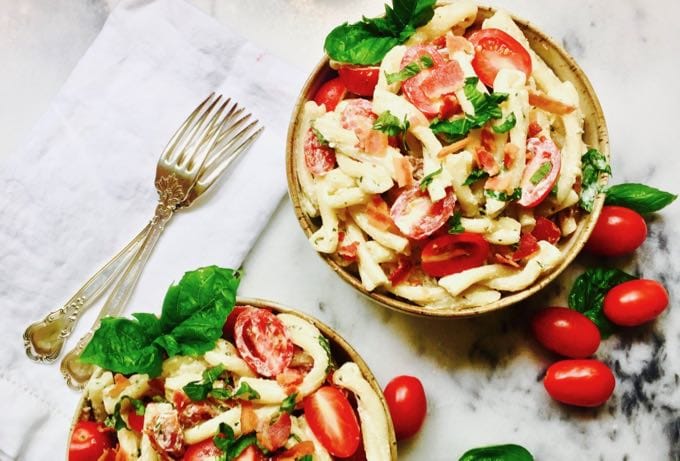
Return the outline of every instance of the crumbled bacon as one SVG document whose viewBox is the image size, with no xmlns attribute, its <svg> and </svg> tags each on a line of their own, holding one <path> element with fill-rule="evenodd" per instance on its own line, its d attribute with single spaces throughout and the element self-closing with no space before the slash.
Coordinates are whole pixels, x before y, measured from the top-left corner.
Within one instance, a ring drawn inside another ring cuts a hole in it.
<svg viewBox="0 0 680 461">
<path fill-rule="evenodd" d="M 503 161 L 505 169 L 510 169 L 513 165 L 517 157 L 519 150 L 517 146 L 511 143 L 507 143 L 504 148 L 504 157 Z"/>
<path fill-rule="evenodd" d="M 478 147 L 475 151 L 475 159 L 478 166 L 480 167 L 491 176 L 497 175 L 499 173 L 500 169 L 496 160 L 494 156 L 487 150 L 483 147 Z"/>
<path fill-rule="evenodd" d="M 275 414 L 271 419 L 260 422 L 257 433 L 257 439 L 259 444 L 264 448 L 270 451 L 274 451 L 284 446 L 290 436 L 291 430 L 291 418 L 289 414 L 285 412 Z"/>
<path fill-rule="evenodd" d="M 485 128 L 481 130 L 480 137 L 480 142 L 482 147 L 487 151 L 492 153 L 496 151 L 496 139 L 494 135 L 489 129 Z"/>
<path fill-rule="evenodd" d="M 258 427 L 259 421 L 258 417 L 255 411 L 254 411 L 252 402 L 246 401 L 241 401 L 241 417 L 240 415 L 241 432 L 243 434 L 248 434 L 255 431 Z"/>
<path fill-rule="evenodd" d="M 536 136 L 541 133 L 542 129 L 542 127 L 536 122 L 531 122 L 528 127 L 527 138 L 537 137 Z"/>
</svg>

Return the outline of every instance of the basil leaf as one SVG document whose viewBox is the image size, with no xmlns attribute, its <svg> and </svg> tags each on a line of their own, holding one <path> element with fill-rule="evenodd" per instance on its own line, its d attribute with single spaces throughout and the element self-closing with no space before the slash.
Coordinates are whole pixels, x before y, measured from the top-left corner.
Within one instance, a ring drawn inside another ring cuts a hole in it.
<svg viewBox="0 0 680 461">
<path fill-rule="evenodd" d="M 496 133 L 500 134 L 505 133 L 509 131 L 516 126 L 516 117 L 514 113 L 515 112 L 511 112 L 502 123 L 498 125 L 492 126 L 492 130 Z"/>
<path fill-rule="evenodd" d="M 614 328 L 613 324 L 604 316 L 603 309 L 604 296 L 615 286 L 628 281 L 638 278 L 616 268 L 589 268 L 575 280 L 568 297 L 568 304 L 570 308 L 582 313 L 593 321 L 599 329 L 603 337 L 610 335 Z"/>
<path fill-rule="evenodd" d="M 128 375 L 136 373 L 144 373 L 152 377 L 160 375 L 162 366 L 163 356 L 162 351 L 153 343 L 161 329 L 157 318 L 150 314 L 133 314 L 134 319 L 118 318 L 109 317 L 102 319 L 101 324 L 80 356 L 82 362 L 99 366 L 110 371 Z"/>
<path fill-rule="evenodd" d="M 488 177 L 489 175 L 487 172 L 482 169 L 473 169 L 466 179 L 463 184 L 468 186 L 476 182 L 477 181 Z"/>
<path fill-rule="evenodd" d="M 110 427 L 117 431 L 121 429 L 129 429 L 128 425 L 122 417 L 121 412 L 121 407 L 126 401 L 133 407 L 136 414 L 141 416 L 145 414 L 145 406 L 142 400 L 135 399 L 129 396 L 123 396 L 115 405 L 113 414 L 106 417 L 104 422 L 106 426 Z"/>
<path fill-rule="evenodd" d="M 313 461 L 312 455 L 307 454 L 302 457 L 297 459 L 296 461 Z"/>
<path fill-rule="evenodd" d="M 456 234 L 464 232 L 465 230 L 461 223 L 461 219 L 462 215 L 460 211 L 456 211 L 453 215 L 448 222 L 449 229 L 448 230 L 448 234 Z"/>
<path fill-rule="evenodd" d="M 381 18 L 364 18 L 359 22 L 351 24 L 345 23 L 334 28 L 326 38 L 324 48 L 327 54 L 334 60 L 346 63 L 364 65 L 374 65 L 380 63 L 387 52 L 395 46 L 404 42 L 414 33 L 416 28 L 427 23 L 433 17 L 435 0 L 393 0 L 393 7 L 385 5 L 385 16 Z"/>
<path fill-rule="evenodd" d="M 514 200 L 518 200 L 522 195 L 522 188 L 518 187 L 514 189 L 512 194 L 508 194 L 502 191 L 500 192 L 489 189 L 485 189 L 484 193 L 486 196 L 497 200 L 506 202 Z"/>
<path fill-rule="evenodd" d="M 610 205 L 617 205 L 632 209 L 641 214 L 653 213 L 662 209 L 677 199 L 677 195 L 654 188 L 643 184 L 633 183 L 628 183 L 624 184 L 620 184 L 609 187 L 606 192 L 605 204 Z"/>
<path fill-rule="evenodd" d="M 501 445 L 484 447 L 472 449 L 464 453 L 458 461 L 533 461 L 534 458 L 529 451 L 519 445 L 511 444 Z"/>
<path fill-rule="evenodd" d="M 386 133 L 389 136 L 396 136 L 407 131 L 410 124 L 406 117 L 401 121 L 389 111 L 385 111 L 376 120 L 373 125 L 373 129 L 379 131 Z"/>
<path fill-rule="evenodd" d="M 328 365 L 325 372 L 328 373 L 335 368 L 335 365 L 331 349 L 330 343 L 328 339 L 322 335 L 318 336 L 318 341 L 320 345 L 324 350 L 326 352 L 328 361 Z"/>
<path fill-rule="evenodd" d="M 422 178 L 420 182 L 420 190 L 424 192 L 427 188 L 432 182 L 436 176 L 442 173 L 444 167 L 440 167 L 439 169 L 429 174 Z"/>
<path fill-rule="evenodd" d="M 206 369 L 202 375 L 203 380 L 191 382 L 184 386 L 183 390 L 188 397 L 193 401 L 201 401 L 206 399 L 213 388 L 213 384 L 220 376 L 224 371 L 224 367 L 221 365 Z"/>
<path fill-rule="evenodd" d="M 293 393 L 287 397 L 283 400 L 280 406 L 280 411 L 282 412 L 286 412 L 290 414 L 294 412 L 297 402 L 297 398 L 298 394 L 297 393 Z"/>
<path fill-rule="evenodd" d="M 454 142 L 463 138 L 468 134 L 471 129 L 476 128 L 472 119 L 467 116 L 451 120 L 445 120 L 441 121 L 436 119 L 430 124 L 430 129 L 436 134 L 443 134 L 449 142 Z"/>
<path fill-rule="evenodd" d="M 218 434 L 213 437 L 213 442 L 215 445 L 222 453 L 219 458 L 220 461 L 232 461 L 239 457 L 245 449 L 252 445 L 257 445 L 257 439 L 255 434 L 251 434 L 239 437 L 238 439 L 235 439 L 235 435 L 233 429 L 225 423 L 220 423 Z"/>
<path fill-rule="evenodd" d="M 552 163 L 549 161 L 545 161 L 547 162 L 542 163 L 538 169 L 534 173 L 530 178 L 530 182 L 534 185 L 538 185 L 544 178 L 548 176 L 552 169 Z"/>
<path fill-rule="evenodd" d="M 312 131 L 314 135 L 322 146 L 327 146 L 330 144 L 329 143 L 318 129 L 312 127 Z"/>
<path fill-rule="evenodd" d="M 579 206 L 587 212 L 592 212 L 593 204 L 597 195 L 603 190 L 599 184 L 600 174 L 604 173 L 611 174 L 611 168 L 607 161 L 606 157 L 597 150 L 591 148 L 581 157 L 582 165 L 582 188 L 579 201 Z"/>
<path fill-rule="evenodd" d="M 233 395 L 233 398 L 243 397 L 248 400 L 254 400 L 260 398 L 260 394 L 255 390 L 246 382 L 242 382 L 239 387 Z"/>
<path fill-rule="evenodd" d="M 428 55 L 422 55 L 418 61 L 411 62 L 399 71 L 394 73 L 385 73 L 387 84 L 391 84 L 407 80 L 420 73 L 423 69 L 432 67 L 433 63 L 432 58 Z"/>
</svg>

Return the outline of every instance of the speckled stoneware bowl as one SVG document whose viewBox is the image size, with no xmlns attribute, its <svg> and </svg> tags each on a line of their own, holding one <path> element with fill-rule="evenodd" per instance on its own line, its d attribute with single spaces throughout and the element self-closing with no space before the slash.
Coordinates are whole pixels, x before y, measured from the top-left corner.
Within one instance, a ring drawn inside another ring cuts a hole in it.
<svg viewBox="0 0 680 461">
<path fill-rule="evenodd" d="M 542 275 L 533 285 L 519 292 L 504 294 L 498 301 L 477 307 L 428 309 L 386 292 L 369 292 L 362 285 L 357 273 L 340 265 L 329 255 L 319 253 L 323 260 L 338 274 L 340 278 L 368 297 L 380 304 L 398 311 L 417 315 L 437 317 L 470 317 L 504 308 L 523 300 L 542 289 L 557 277 L 572 261 L 584 246 L 597 220 L 603 205 L 604 198 L 601 194 L 595 201 L 592 213 L 583 215 L 575 232 L 559 244 L 564 256 L 560 264 L 551 271 Z M 534 50 L 553 70 L 560 79 L 571 81 L 579 94 L 582 109 L 585 117 L 584 132 L 584 141 L 588 146 L 596 148 L 609 159 L 609 149 L 606 122 L 598 99 L 587 77 L 572 57 L 555 41 L 525 20 L 513 16 L 514 20 L 523 32 Z M 300 204 L 300 188 L 296 173 L 293 150 L 296 140 L 296 133 L 304 102 L 309 101 L 323 83 L 336 75 L 335 71 L 329 67 L 329 60 L 326 55 L 312 72 L 302 89 L 294 109 L 288 132 L 286 151 L 286 164 L 289 193 L 300 225 L 308 238 L 320 227 L 320 218 L 310 218 L 303 211 Z M 494 14 L 495 9 L 481 6 L 476 20 L 477 24 Z M 601 180 L 602 185 L 607 182 L 606 174 Z"/>
<path fill-rule="evenodd" d="M 397 453 L 397 443 L 389 411 L 380 386 L 367 365 L 355 349 L 354 350 L 346 340 L 331 328 L 317 319 L 293 309 L 265 300 L 249 298 L 238 298 L 236 304 L 239 305 L 249 305 L 261 308 L 268 308 L 277 313 L 290 313 L 298 316 L 310 322 L 317 327 L 324 336 L 329 340 L 331 347 L 332 355 L 338 365 L 351 361 L 357 364 L 362 374 L 370 384 L 379 397 L 389 425 L 388 429 L 391 458 L 394 461 L 398 460 Z M 73 430 L 75 423 L 81 419 L 85 402 L 85 398 L 83 394 L 74 415 L 68 440 L 71 438 L 70 434 Z M 68 442 L 67 447 L 66 460 L 68 461 Z"/>
</svg>

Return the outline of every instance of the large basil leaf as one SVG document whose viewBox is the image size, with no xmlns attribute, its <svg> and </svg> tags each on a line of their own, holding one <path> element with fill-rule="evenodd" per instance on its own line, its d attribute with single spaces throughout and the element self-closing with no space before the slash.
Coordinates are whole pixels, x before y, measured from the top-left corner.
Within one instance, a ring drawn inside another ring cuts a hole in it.
<svg viewBox="0 0 680 461">
<path fill-rule="evenodd" d="M 654 188 L 643 184 L 633 183 L 627 183 L 625 184 L 620 184 L 609 187 L 606 193 L 605 204 L 610 205 L 617 205 L 632 209 L 641 214 L 652 213 L 660 210 L 668 205 L 677 199 L 677 195 Z"/>
<path fill-rule="evenodd" d="M 500 445 L 484 447 L 472 449 L 463 454 L 459 460 L 460 461 L 533 461 L 534 459 L 530 452 L 521 446 L 513 444 L 508 444 L 504 445 Z"/>
</svg>

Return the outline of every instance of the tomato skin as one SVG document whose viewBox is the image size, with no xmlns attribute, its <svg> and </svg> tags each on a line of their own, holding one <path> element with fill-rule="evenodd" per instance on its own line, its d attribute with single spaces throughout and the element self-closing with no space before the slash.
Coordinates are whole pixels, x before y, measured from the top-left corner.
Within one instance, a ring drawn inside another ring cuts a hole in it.
<svg viewBox="0 0 680 461">
<path fill-rule="evenodd" d="M 227 339 L 234 339 L 234 329 L 236 320 L 240 314 L 248 308 L 248 306 L 235 306 L 232 311 L 228 316 L 223 329 L 223 337 Z"/>
<path fill-rule="evenodd" d="M 91 461 L 96 460 L 104 453 L 106 449 L 115 447 L 112 437 L 112 431 L 101 423 L 90 421 L 79 421 L 75 426 L 72 433 L 69 448 L 69 461 Z"/>
<path fill-rule="evenodd" d="M 585 246 L 590 253 L 613 257 L 625 255 L 631 253 L 641 246 L 647 235 L 647 226 L 641 215 L 630 209 L 618 206 L 604 206 L 593 230 Z"/>
<path fill-rule="evenodd" d="M 413 436 L 419 431 L 423 424 L 427 410 L 427 401 L 424 389 L 419 379 L 415 377 L 406 375 L 396 377 L 389 382 L 385 388 L 384 394 L 394 426 L 397 439 L 402 440 Z"/>
<path fill-rule="evenodd" d="M 217 459 L 222 452 L 215 444 L 212 437 L 203 441 L 188 447 L 181 461 L 213 461 Z"/>
<path fill-rule="evenodd" d="M 548 195 L 557 181 L 561 166 L 561 153 L 559 149 L 552 140 L 544 137 L 539 138 L 532 138 L 527 141 L 527 150 L 533 154 L 533 158 L 529 162 L 525 168 L 521 182 L 522 195 L 517 203 L 522 206 L 529 208 L 537 207 Z M 550 163 L 550 171 L 534 185 L 534 176 L 545 163 Z"/>
<path fill-rule="evenodd" d="M 317 105 L 325 105 L 326 111 L 333 111 L 337 105 L 345 96 L 347 92 L 347 89 L 342 81 L 339 77 L 337 77 L 326 82 L 318 89 L 313 98 Z"/>
<path fill-rule="evenodd" d="M 537 341 L 550 350 L 558 354 L 571 358 L 583 358 L 588 357 L 595 353 L 599 346 L 601 338 L 600 332 L 595 324 L 583 314 L 572 309 L 561 307 L 549 307 L 539 311 L 532 319 L 532 330 Z"/>
<path fill-rule="evenodd" d="M 134 409 L 132 407 L 127 417 L 129 426 L 134 432 L 140 433 L 143 431 L 144 421 L 144 415 L 138 415 Z"/>
<path fill-rule="evenodd" d="M 510 35 L 498 29 L 489 28 L 475 31 L 468 38 L 475 48 L 475 53 L 472 63 L 475 72 L 486 86 L 492 87 L 498 71 L 503 68 L 513 68 L 524 72 L 527 78 L 532 74 L 532 63 L 530 55 L 524 47 Z"/>
<path fill-rule="evenodd" d="M 434 203 L 430 199 L 429 194 L 420 190 L 417 185 L 403 190 L 390 209 L 391 220 L 403 234 L 415 240 L 420 240 L 432 234 L 444 225 L 453 213 L 456 200 L 455 194 L 449 190 L 444 198 Z M 411 214 L 416 214 L 416 219 L 411 218 Z"/>
<path fill-rule="evenodd" d="M 537 240 L 543 240 L 553 244 L 557 243 L 561 237 L 561 231 L 557 225 L 552 221 L 542 216 L 538 216 L 536 219 L 536 223 L 532 233 Z"/>
<path fill-rule="evenodd" d="M 245 449 L 234 461 L 265 461 L 265 458 L 261 451 L 254 445 L 251 445 Z"/>
<path fill-rule="evenodd" d="M 360 443 L 360 429 L 357 417 L 346 396 L 338 388 L 331 386 L 323 386 L 305 398 L 303 404 L 305 417 L 312 431 L 318 440 L 331 455 L 343 458 L 348 457 L 355 453 Z"/>
<path fill-rule="evenodd" d="M 323 175 L 333 169 L 336 163 L 336 151 L 327 145 L 323 145 L 319 140 L 311 127 L 307 132 L 304 144 L 304 157 L 305 165 L 310 172 L 316 176 Z"/>
<path fill-rule="evenodd" d="M 487 258 L 490 248 L 489 243 L 479 234 L 468 232 L 458 234 L 441 236 L 432 240 L 426 244 L 422 251 L 422 268 L 425 273 L 433 277 L 441 277 L 483 265 Z"/>
<path fill-rule="evenodd" d="M 285 327 L 281 321 L 268 310 L 250 307 L 237 317 L 235 324 L 235 343 L 240 355 L 247 364 L 259 374 L 268 377 L 274 377 L 283 372 L 291 362 L 294 350 L 294 345 L 286 333 Z"/>
<path fill-rule="evenodd" d="M 372 96 L 376 85 L 377 85 L 380 73 L 380 67 L 374 67 L 341 66 L 338 70 L 339 77 L 349 92 L 362 96 L 368 97 Z"/>
<path fill-rule="evenodd" d="M 617 325 L 626 326 L 637 326 L 652 321 L 657 317 L 667 308 L 669 301 L 668 293 L 663 285 L 653 280 L 642 279 L 625 282 L 614 287 L 607 293 L 604 299 L 604 312 L 607 318 Z"/>
<path fill-rule="evenodd" d="M 596 407 L 605 403 L 611 395 L 615 387 L 615 378 L 608 366 L 598 360 L 590 359 L 560 360 L 549 367 L 544 378 L 544 386 L 549 395 L 554 399 L 565 404 L 584 407 Z"/>
</svg>

